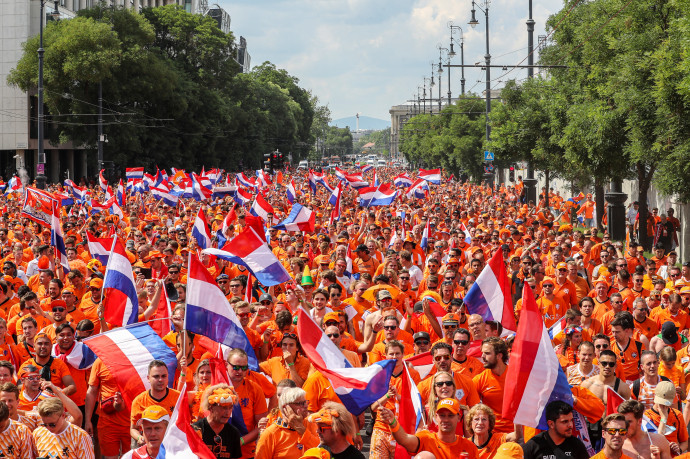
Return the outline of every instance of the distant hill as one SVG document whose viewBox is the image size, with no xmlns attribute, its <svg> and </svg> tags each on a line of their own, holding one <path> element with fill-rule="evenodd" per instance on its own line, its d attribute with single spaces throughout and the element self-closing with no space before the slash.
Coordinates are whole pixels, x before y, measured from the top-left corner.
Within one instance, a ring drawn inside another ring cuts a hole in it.
<svg viewBox="0 0 690 459">
<path fill-rule="evenodd" d="M 360 115 L 359 120 L 359 130 L 382 130 L 390 127 L 390 120 L 383 120 L 366 116 Z M 355 116 L 352 116 L 331 121 L 330 125 L 342 128 L 349 127 L 351 131 L 355 131 L 357 127 L 357 120 Z"/>
</svg>

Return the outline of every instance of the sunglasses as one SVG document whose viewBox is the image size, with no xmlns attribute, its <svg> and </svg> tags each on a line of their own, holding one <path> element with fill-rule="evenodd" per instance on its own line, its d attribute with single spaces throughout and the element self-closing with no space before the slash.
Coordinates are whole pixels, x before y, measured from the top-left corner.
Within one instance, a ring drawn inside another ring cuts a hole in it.
<svg viewBox="0 0 690 459">
<path fill-rule="evenodd" d="M 469 340 L 453 340 L 454 344 L 459 345 L 465 345 L 469 344 Z"/>
<path fill-rule="evenodd" d="M 330 334 L 325 334 L 328 336 L 326 337 L 332 338 L 336 338 L 336 339 L 340 337 L 340 334 L 338 333 L 334 333 Z"/>
<path fill-rule="evenodd" d="M 442 361 L 450 360 L 450 356 L 448 355 L 443 355 L 439 356 L 436 356 L 434 357 L 434 361 L 439 361 L 444 360 Z"/>
<path fill-rule="evenodd" d="M 247 365 L 230 365 L 231 368 L 236 371 L 245 371 L 249 369 L 249 366 Z"/>
<path fill-rule="evenodd" d="M 394 330 L 398 328 L 397 326 L 384 326 L 383 328 L 386 330 L 390 331 Z"/>
<path fill-rule="evenodd" d="M 39 381 L 41 379 L 40 376 L 27 376 L 23 378 L 26 379 L 30 381 Z"/>
<path fill-rule="evenodd" d="M 67 309 L 63 307 L 55 307 L 51 309 L 53 310 L 51 311 L 56 312 L 63 312 Z"/>
<path fill-rule="evenodd" d="M 402 280 L 410 280 L 410 277 L 406 277 L 400 276 L 399 279 Z"/>
<path fill-rule="evenodd" d="M 236 315 L 240 318 L 243 318 L 250 317 L 251 313 L 239 313 Z"/>
<path fill-rule="evenodd" d="M 266 301 L 263 301 L 259 304 L 264 305 L 270 305 L 273 303 L 270 301 L 264 300 Z"/>
<path fill-rule="evenodd" d="M 226 280 L 220 280 L 216 282 L 220 285 L 228 284 L 228 281 Z"/>
<path fill-rule="evenodd" d="M 233 288 L 241 288 L 241 285 L 239 284 L 232 284 L 228 287 Z"/>
<path fill-rule="evenodd" d="M 414 342 L 416 343 L 414 344 L 418 345 L 422 345 L 421 346 L 427 345 L 431 342 L 428 340 L 418 340 Z"/>
<path fill-rule="evenodd" d="M 42 427 L 43 426 L 51 428 L 55 428 L 58 424 L 59 423 L 42 423 Z"/>
<path fill-rule="evenodd" d="M 625 428 L 604 428 L 603 430 L 608 434 L 614 436 L 612 435 L 618 434 L 622 436 L 627 435 L 629 429 Z"/>
<path fill-rule="evenodd" d="M 457 327 L 457 325 L 444 325 L 443 328 L 447 330 L 450 329 L 456 329 Z"/>
<path fill-rule="evenodd" d="M 600 363 L 602 366 L 603 367 L 608 367 L 612 368 L 615 367 L 616 363 L 617 362 L 610 362 L 600 361 Z"/>
<path fill-rule="evenodd" d="M 453 386 L 454 382 L 452 381 L 439 381 L 434 383 L 436 387 L 441 387 L 445 386 L 449 387 Z"/>
<path fill-rule="evenodd" d="M 598 349 L 608 349 L 609 347 L 609 345 L 607 344 L 603 344 L 599 345 L 595 345 L 595 348 Z"/>
</svg>

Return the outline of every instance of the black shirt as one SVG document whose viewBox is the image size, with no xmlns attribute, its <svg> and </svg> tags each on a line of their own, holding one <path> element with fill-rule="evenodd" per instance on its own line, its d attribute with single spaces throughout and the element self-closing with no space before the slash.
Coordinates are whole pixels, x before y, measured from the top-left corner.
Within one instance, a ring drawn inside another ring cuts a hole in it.
<svg viewBox="0 0 690 459">
<path fill-rule="evenodd" d="M 585 446 L 581 440 L 573 436 L 569 437 L 559 445 L 555 445 L 549 435 L 548 430 L 535 436 L 526 443 L 523 448 L 524 454 L 524 459 L 588 459 L 589 455 Z"/>
<path fill-rule="evenodd" d="M 220 433 L 216 434 L 211 427 L 206 418 L 204 418 L 193 424 L 194 429 L 201 432 L 203 441 L 209 448 L 214 455 L 219 459 L 228 459 L 241 458 L 242 454 L 240 440 L 241 437 L 239 432 L 233 425 L 226 424 Z"/>
<path fill-rule="evenodd" d="M 340 453 L 336 454 L 331 454 L 332 459 L 365 459 L 365 456 L 356 448 L 352 445 L 350 445 Z"/>
</svg>

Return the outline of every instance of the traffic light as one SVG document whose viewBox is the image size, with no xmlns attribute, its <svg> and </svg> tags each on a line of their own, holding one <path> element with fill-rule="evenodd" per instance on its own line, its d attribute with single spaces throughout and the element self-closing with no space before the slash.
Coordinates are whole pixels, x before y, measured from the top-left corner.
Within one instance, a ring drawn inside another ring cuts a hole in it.
<svg viewBox="0 0 690 459">
<path fill-rule="evenodd" d="M 511 164 L 509 167 L 509 180 L 510 182 L 514 182 L 515 180 L 515 165 Z"/>
<path fill-rule="evenodd" d="M 264 156 L 264 163 L 263 161 L 264 167 L 264 171 L 267 173 L 272 174 L 273 172 L 273 162 L 272 153 L 265 153 Z"/>
</svg>

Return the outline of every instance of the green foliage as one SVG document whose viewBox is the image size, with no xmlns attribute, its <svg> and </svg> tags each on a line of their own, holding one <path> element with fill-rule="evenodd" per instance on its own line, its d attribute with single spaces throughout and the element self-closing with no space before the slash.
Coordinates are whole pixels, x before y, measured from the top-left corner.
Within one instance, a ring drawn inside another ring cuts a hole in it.
<svg viewBox="0 0 690 459">
<path fill-rule="evenodd" d="M 400 149 L 410 163 L 429 168 L 441 166 L 449 172 L 457 175 L 464 172 L 471 176 L 476 180 L 480 180 L 483 173 L 483 146 L 485 130 L 484 100 L 472 94 L 443 109 L 440 115 L 420 114 L 410 119 L 405 125 L 400 134 Z"/>
<path fill-rule="evenodd" d="M 377 154 L 386 157 L 390 157 L 390 142 L 391 130 L 390 127 L 385 129 L 374 131 L 362 137 L 357 141 L 355 143 L 353 147 L 354 152 L 358 154 L 364 153 L 363 146 L 369 143 L 373 143 L 376 145 L 372 148 L 368 148 L 366 153 L 371 154 Z"/>
<path fill-rule="evenodd" d="M 340 128 L 336 126 L 328 126 L 325 137 L 324 156 L 340 156 L 342 158 L 347 155 L 351 155 L 353 152 L 353 142 L 352 135 L 349 128 Z"/>
<path fill-rule="evenodd" d="M 51 23 L 44 30 L 44 82 L 47 111 L 47 135 L 53 143 L 68 141 L 92 149 L 95 156 L 97 125 L 98 84 L 102 82 L 104 105 L 104 131 L 108 139 L 103 156 L 122 170 L 124 166 L 171 167 L 200 169 L 202 165 L 229 169 L 260 168 L 264 154 L 277 148 L 298 158 L 307 154 L 315 139 L 312 127 L 315 114 L 330 119 L 328 110 L 318 106 L 318 100 L 298 84 L 298 80 L 269 62 L 244 75 L 234 58 L 237 50 L 233 35 L 223 33 L 212 18 L 187 13 L 177 5 L 143 9 L 140 15 L 129 9 L 98 7 L 79 11 L 77 18 Z M 24 53 L 7 81 L 27 92 L 37 86 L 37 37 L 32 37 L 24 46 Z"/>
</svg>

